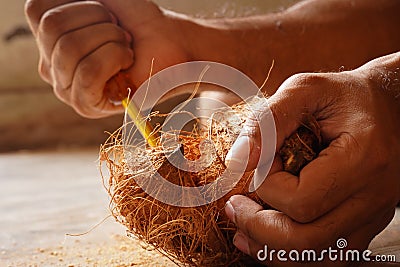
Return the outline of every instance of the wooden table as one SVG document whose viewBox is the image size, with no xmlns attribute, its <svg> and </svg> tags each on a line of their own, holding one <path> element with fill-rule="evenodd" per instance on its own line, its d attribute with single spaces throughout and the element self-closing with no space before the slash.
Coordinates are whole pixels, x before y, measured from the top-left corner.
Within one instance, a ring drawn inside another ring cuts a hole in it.
<svg viewBox="0 0 400 267">
<path fill-rule="evenodd" d="M 139 242 L 125 237 L 125 230 L 111 218 L 106 219 L 102 224 L 88 234 L 76 237 L 66 237 L 65 233 L 84 233 L 109 215 L 108 208 L 108 197 L 103 187 L 97 167 L 97 153 L 94 149 L 87 151 L 76 151 L 0 154 L 0 266 L 120 266 L 175 266 L 175 265 L 157 253 L 142 248 Z M 375 253 L 384 255 L 394 254 L 400 262 L 400 209 L 390 226 L 371 243 L 371 250 Z"/>
</svg>

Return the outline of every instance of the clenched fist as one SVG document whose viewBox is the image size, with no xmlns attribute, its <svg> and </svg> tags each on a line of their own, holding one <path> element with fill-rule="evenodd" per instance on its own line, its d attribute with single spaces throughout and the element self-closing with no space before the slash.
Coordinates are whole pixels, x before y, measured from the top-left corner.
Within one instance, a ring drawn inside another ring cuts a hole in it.
<svg viewBox="0 0 400 267">
<path fill-rule="evenodd" d="M 188 60 L 189 56 L 188 50 L 184 48 L 181 34 L 174 18 L 166 15 L 154 4 L 146 0 L 130 1 L 107 1 L 35 0 L 28 0 L 26 4 L 26 15 L 37 42 L 40 54 L 39 71 L 42 78 L 53 86 L 56 95 L 63 101 L 70 105 L 81 115 L 93 118 L 101 117 L 121 112 L 122 107 L 113 103 L 104 89 L 107 82 L 116 74 L 121 71 L 126 72 L 134 87 L 140 85 L 147 77 L 150 70 L 152 57 L 156 59 L 155 66 L 156 71 L 168 66 Z M 111 80 L 108 85 L 114 90 L 119 90 L 118 85 Z"/>
</svg>

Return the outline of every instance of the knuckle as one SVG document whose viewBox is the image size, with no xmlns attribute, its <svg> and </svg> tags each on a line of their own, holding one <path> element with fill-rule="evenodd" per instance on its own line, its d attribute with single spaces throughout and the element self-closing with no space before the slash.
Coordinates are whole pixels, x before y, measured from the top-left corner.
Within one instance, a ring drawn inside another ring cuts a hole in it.
<svg viewBox="0 0 400 267">
<path fill-rule="evenodd" d="M 38 68 L 38 72 L 41 78 L 45 81 L 49 83 L 52 83 L 52 79 L 50 73 L 49 67 L 48 65 L 42 57 L 39 60 Z"/>
<path fill-rule="evenodd" d="M 60 18 L 60 11 L 56 9 L 50 9 L 44 13 L 40 21 L 40 27 L 42 32 L 47 33 L 52 33 L 59 32 L 63 22 Z"/>
<path fill-rule="evenodd" d="M 293 200 L 292 200 L 288 207 L 288 215 L 294 220 L 300 223 L 308 223 L 314 221 L 318 216 L 318 209 L 313 206 L 315 205 L 310 204 L 305 201 L 302 201 L 295 199 Z"/>
<path fill-rule="evenodd" d="M 83 117 L 88 118 L 94 118 L 93 112 L 88 105 L 86 105 L 84 100 L 82 96 L 82 94 L 74 94 L 72 98 L 71 97 L 70 105 L 72 106 L 76 113 L 77 113 Z"/>
<path fill-rule="evenodd" d="M 99 1 L 89 1 L 91 0 L 87 1 L 87 3 L 89 3 L 93 6 L 94 6 L 103 12 L 104 12 L 104 14 L 110 15 L 110 13 L 106 7 L 105 8 L 104 4 Z"/>
<path fill-rule="evenodd" d="M 28 0 L 25 2 L 24 9 L 25 13 L 28 18 L 32 20 L 36 18 L 38 15 L 38 13 L 40 5 L 40 0 Z"/>
<path fill-rule="evenodd" d="M 110 13 L 103 4 L 98 1 L 85 1 L 86 6 L 90 9 L 90 12 L 96 16 L 99 21 L 111 21 L 111 17 Z"/>
<path fill-rule="evenodd" d="M 109 21 L 111 20 L 111 16 L 109 11 L 108 10 L 103 4 L 98 1 L 85 1 L 86 7 L 87 5 L 90 9 L 92 14 L 97 14 L 95 15 L 99 17 L 97 18 L 100 19 L 104 21 Z"/>
<path fill-rule="evenodd" d="M 80 103 L 80 101 L 73 101 L 72 104 L 72 106 L 76 113 L 77 113 L 81 116 L 87 118 L 91 118 L 90 114 L 87 110 L 87 109 L 83 107 Z"/>
<path fill-rule="evenodd" d="M 101 21 L 106 22 L 112 22 L 113 19 L 112 16 L 108 10 L 103 6 L 99 3 L 96 3 L 99 5 L 95 6 L 98 11 Z"/>
<path fill-rule="evenodd" d="M 54 93 L 57 97 L 58 98 L 63 101 L 63 102 L 68 104 L 69 102 L 69 92 L 70 92 L 69 88 L 63 88 L 58 84 L 57 83 L 53 85 L 53 89 Z"/>
<path fill-rule="evenodd" d="M 293 94 L 299 91 L 299 90 L 303 90 L 307 88 L 311 88 L 316 86 L 317 85 L 326 84 L 328 78 L 325 74 L 319 73 L 299 73 L 290 77 L 282 84 L 281 88 L 283 88 L 287 94 L 288 93 Z"/>
<path fill-rule="evenodd" d="M 74 34 L 67 34 L 62 36 L 61 36 L 55 45 L 54 49 L 55 50 L 53 51 L 59 55 L 67 55 L 68 53 L 68 57 L 72 57 L 75 54 L 79 54 L 82 46 L 78 44 L 81 42 L 76 38 Z"/>
<path fill-rule="evenodd" d="M 88 119 L 95 119 L 99 118 L 99 115 L 94 111 L 88 107 L 84 106 L 85 105 L 82 105 L 74 107 L 74 110 L 81 116 Z"/>
<path fill-rule="evenodd" d="M 77 75 L 79 87 L 83 89 L 82 90 L 90 88 L 97 77 L 98 74 L 102 73 L 102 65 L 97 58 L 90 56 L 89 56 L 80 63 L 78 69 L 76 76 Z"/>
</svg>

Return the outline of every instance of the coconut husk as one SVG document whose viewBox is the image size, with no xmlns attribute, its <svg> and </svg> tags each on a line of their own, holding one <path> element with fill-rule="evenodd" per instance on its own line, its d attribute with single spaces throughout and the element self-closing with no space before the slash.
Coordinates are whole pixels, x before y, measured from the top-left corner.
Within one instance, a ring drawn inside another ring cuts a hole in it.
<svg viewBox="0 0 400 267">
<path fill-rule="evenodd" d="M 283 170 L 289 172 L 294 175 L 299 175 L 302 168 L 306 165 L 311 161 L 316 158 L 322 148 L 322 140 L 319 126 L 317 122 L 313 116 L 307 115 L 303 120 L 302 125 L 292 134 L 285 140 L 283 145 L 279 151 L 279 155 L 281 156 L 283 165 Z"/>
<path fill-rule="evenodd" d="M 178 132 L 164 133 L 164 137 L 179 140 L 181 150 L 187 160 L 197 160 L 200 156 L 200 143 L 204 140 L 212 140 L 216 150 L 216 155 L 211 165 L 198 172 L 184 171 L 170 164 L 167 158 L 167 152 L 163 146 L 155 147 L 140 146 L 127 148 L 122 141 L 122 128 L 110 136 L 106 143 L 101 147 L 100 156 L 101 162 L 108 168 L 108 174 L 103 176 L 103 182 L 111 198 L 110 205 L 111 212 L 117 221 L 125 226 L 129 235 L 142 241 L 145 245 L 158 251 L 180 266 L 251 266 L 255 262 L 235 248 L 232 242 L 236 229 L 235 225 L 227 218 L 224 211 L 225 203 L 232 195 L 239 194 L 246 195 L 261 204 L 265 205 L 255 193 L 249 193 L 249 184 L 254 172 L 247 172 L 230 192 L 220 199 L 209 204 L 195 207 L 179 207 L 163 203 L 148 195 L 137 183 L 137 179 L 151 179 L 153 174 L 148 164 L 152 164 L 161 176 L 175 184 L 186 186 L 197 186 L 212 182 L 220 176 L 226 169 L 224 163 L 226 155 L 239 134 L 252 109 L 246 104 L 238 104 L 230 109 L 217 111 L 205 127 L 197 127 L 191 132 Z M 280 151 L 289 151 L 300 140 L 295 140 Z M 315 134 L 311 131 L 301 135 L 302 140 L 309 134 Z M 250 103 L 257 106 L 257 99 Z M 161 187 L 157 193 L 164 194 Z M 298 157 L 292 158 L 291 162 L 296 161 Z M 154 113 L 150 116 L 162 116 Z"/>
</svg>

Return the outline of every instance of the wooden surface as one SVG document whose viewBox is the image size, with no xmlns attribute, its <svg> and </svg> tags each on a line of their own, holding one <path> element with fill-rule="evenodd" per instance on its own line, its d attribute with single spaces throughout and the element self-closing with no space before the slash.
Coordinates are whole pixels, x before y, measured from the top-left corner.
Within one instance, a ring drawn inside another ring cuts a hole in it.
<svg viewBox="0 0 400 267">
<path fill-rule="evenodd" d="M 174 266 L 169 260 L 162 257 L 156 252 L 143 249 L 138 241 L 129 240 L 125 234 L 125 229 L 110 217 L 90 233 L 75 237 L 66 236 L 66 234 L 79 234 L 87 231 L 109 215 L 108 206 L 108 196 L 103 187 L 97 167 L 97 155 L 95 150 L 90 151 L 28 153 L 0 154 L 0 266 L 24 267 L 29 266 L 100 266 L 120 267 L 129 266 Z"/>
<path fill-rule="evenodd" d="M 83 151 L 23 153 L 0 154 L 0 266 L 116 266 L 120 267 L 129 266 L 175 266 L 172 262 L 153 251 L 143 249 L 138 241 L 128 239 L 125 235 L 125 230 L 111 218 L 107 219 L 95 229 L 89 233 L 76 237 L 64 236 L 68 233 L 76 234 L 85 232 L 109 215 L 108 208 L 108 197 L 103 187 L 97 167 L 97 150 Z M 395 219 L 391 224 L 371 245 L 372 252 L 384 255 L 394 254 L 400 261 L 400 212 L 397 212 Z M 384 266 L 375 264 L 370 266 Z"/>
</svg>

